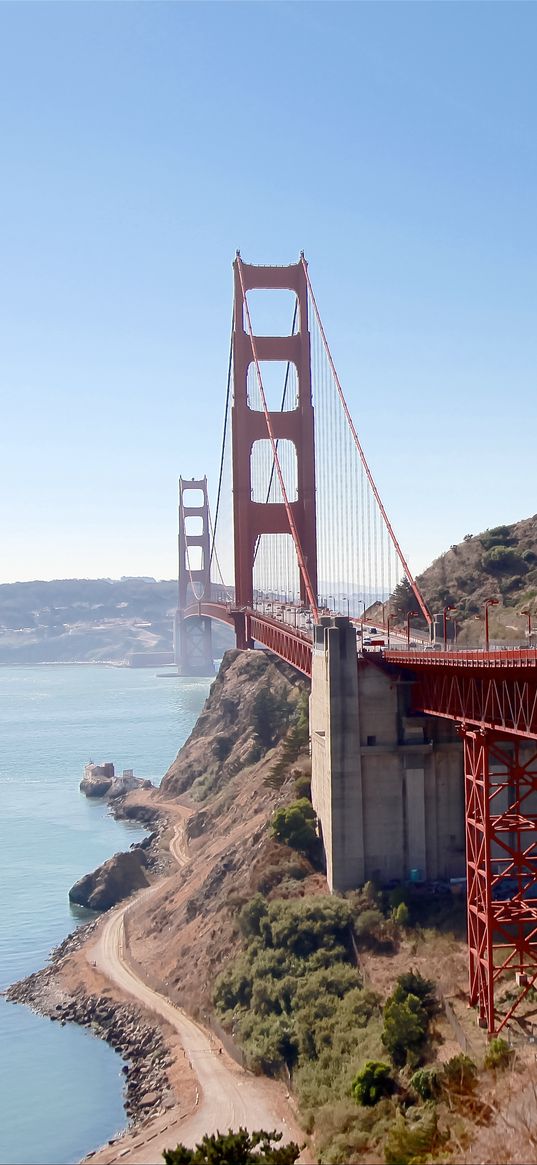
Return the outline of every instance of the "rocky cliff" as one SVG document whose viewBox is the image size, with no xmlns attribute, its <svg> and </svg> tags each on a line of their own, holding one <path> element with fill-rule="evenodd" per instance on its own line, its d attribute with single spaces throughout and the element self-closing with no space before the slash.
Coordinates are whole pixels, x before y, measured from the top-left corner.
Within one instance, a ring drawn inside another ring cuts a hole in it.
<svg viewBox="0 0 537 1165">
<path fill-rule="evenodd" d="M 130 895 L 133 891 L 149 885 L 146 871 L 147 861 L 144 849 L 138 846 L 129 851 L 118 853 L 75 883 L 68 893 L 71 902 L 95 911 L 108 909 Z"/>
<path fill-rule="evenodd" d="M 292 720 L 300 695 L 307 687 L 306 681 L 293 669 L 275 657 L 262 651 L 246 652 L 231 650 L 226 653 L 203 710 L 190 736 L 166 774 L 160 787 L 162 797 L 167 798 L 188 792 L 194 800 L 201 801 L 223 788 L 234 776 L 258 761 L 282 740 Z"/>
</svg>

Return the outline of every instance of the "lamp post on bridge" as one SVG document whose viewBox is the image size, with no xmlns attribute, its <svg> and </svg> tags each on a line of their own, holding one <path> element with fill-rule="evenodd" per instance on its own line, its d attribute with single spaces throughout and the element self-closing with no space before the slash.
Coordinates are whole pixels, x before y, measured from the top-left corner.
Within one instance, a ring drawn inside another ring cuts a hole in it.
<svg viewBox="0 0 537 1165">
<path fill-rule="evenodd" d="M 490 598 L 485 601 L 485 650 L 488 651 L 489 649 L 489 608 L 490 606 L 499 604 L 499 598 Z"/>
<path fill-rule="evenodd" d="M 349 599 L 346 595 L 341 595 L 342 600 L 347 603 L 347 618 L 350 618 L 350 606 Z"/>
<path fill-rule="evenodd" d="M 410 611 L 407 615 L 406 623 L 407 631 L 407 648 L 410 649 L 410 621 L 413 617 L 417 617 L 419 613 L 416 611 Z"/>
<path fill-rule="evenodd" d="M 448 650 L 447 649 L 447 613 L 455 609 L 455 605 L 448 605 L 443 608 L 443 641 L 444 651 Z"/>
<path fill-rule="evenodd" d="M 359 601 L 363 606 L 363 610 L 360 619 L 361 625 L 362 637 L 363 639 L 364 624 L 365 620 L 366 604 L 365 599 L 360 599 Z"/>
</svg>

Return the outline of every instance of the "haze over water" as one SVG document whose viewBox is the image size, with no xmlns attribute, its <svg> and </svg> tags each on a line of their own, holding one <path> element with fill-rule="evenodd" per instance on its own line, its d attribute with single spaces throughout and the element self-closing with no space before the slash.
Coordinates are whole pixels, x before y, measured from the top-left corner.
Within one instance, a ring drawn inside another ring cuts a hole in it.
<svg viewBox="0 0 537 1165">
<path fill-rule="evenodd" d="M 91 914 L 70 908 L 67 894 L 74 881 L 111 855 L 145 835 L 139 827 L 113 821 L 104 803 L 89 801 L 78 790 L 85 762 L 112 759 L 118 772 L 125 767 L 158 783 L 192 728 L 208 692 L 210 680 L 156 678 L 154 671 L 90 666 L 41 666 L 30 668 L 0 668 L 0 869 L 3 892 L 0 919 L 0 988 L 45 965 L 50 949 Z M 0 1164 L 25 1165 L 72 1162 L 108 1139 L 126 1123 L 122 1102 L 121 1060 L 106 1044 L 73 1025 L 62 1027 L 0 998 L 0 1091 L 3 1113 L 0 1129 Z"/>
</svg>

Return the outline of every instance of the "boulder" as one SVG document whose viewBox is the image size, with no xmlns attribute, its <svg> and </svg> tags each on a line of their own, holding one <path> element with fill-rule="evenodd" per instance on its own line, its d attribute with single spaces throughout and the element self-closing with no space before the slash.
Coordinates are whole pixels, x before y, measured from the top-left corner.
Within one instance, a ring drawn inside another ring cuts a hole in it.
<svg viewBox="0 0 537 1165">
<path fill-rule="evenodd" d="M 116 854 L 91 873 L 84 876 L 69 890 L 69 901 L 93 910 L 107 910 L 136 890 L 149 884 L 145 870 L 146 858 L 144 851 L 138 848 L 129 851 Z"/>
</svg>

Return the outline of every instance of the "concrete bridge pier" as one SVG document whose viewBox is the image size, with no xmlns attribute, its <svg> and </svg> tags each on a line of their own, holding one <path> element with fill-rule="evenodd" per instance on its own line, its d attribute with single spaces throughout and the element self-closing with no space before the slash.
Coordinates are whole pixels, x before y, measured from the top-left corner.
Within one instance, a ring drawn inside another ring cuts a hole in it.
<svg viewBox="0 0 537 1165">
<path fill-rule="evenodd" d="M 314 628 L 310 709 L 310 727 L 312 762 L 312 799 L 321 827 L 327 867 L 327 878 L 330 889 L 344 890 L 362 884 L 365 880 L 363 801 L 358 710 L 358 676 L 356 631 L 347 618 L 325 616 Z"/>
<path fill-rule="evenodd" d="M 214 662 L 212 644 L 211 619 L 201 616 L 192 616 L 187 619 L 183 619 L 181 611 L 177 611 L 174 626 L 174 657 L 179 675 L 204 677 L 214 675 Z"/>
<path fill-rule="evenodd" d="M 314 630 L 310 716 L 312 767 L 312 801 L 319 820 L 326 857 L 329 889 L 341 892 L 359 886 L 369 879 L 385 884 L 393 880 L 437 880 L 465 876 L 464 782 L 462 745 L 451 722 L 409 713 L 410 685 L 366 658 L 357 655 L 355 629 L 346 617 L 323 617 Z"/>
</svg>

